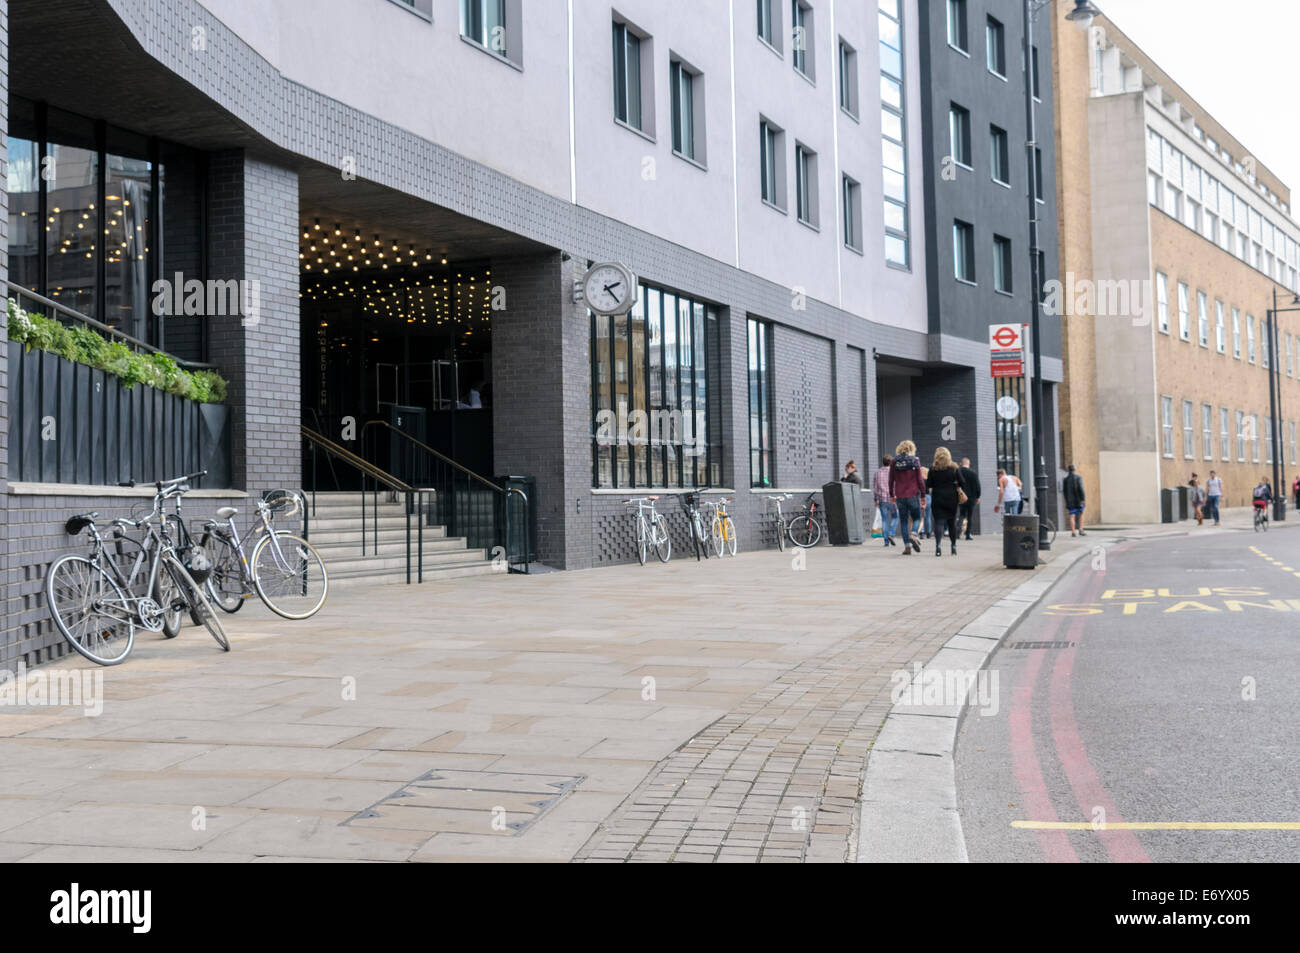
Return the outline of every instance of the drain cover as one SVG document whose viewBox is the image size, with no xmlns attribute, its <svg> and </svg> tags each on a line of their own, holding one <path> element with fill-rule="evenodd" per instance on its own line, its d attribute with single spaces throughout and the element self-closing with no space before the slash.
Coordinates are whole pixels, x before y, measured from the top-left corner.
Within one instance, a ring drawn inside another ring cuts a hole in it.
<svg viewBox="0 0 1300 953">
<path fill-rule="evenodd" d="M 575 788 L 585 777 L 504 772 L 434 769 L 408 783 L 387 797 L 344 821 L 341 825 L 365 828 L 516 835 L 524 831 Z"/>
</svg>

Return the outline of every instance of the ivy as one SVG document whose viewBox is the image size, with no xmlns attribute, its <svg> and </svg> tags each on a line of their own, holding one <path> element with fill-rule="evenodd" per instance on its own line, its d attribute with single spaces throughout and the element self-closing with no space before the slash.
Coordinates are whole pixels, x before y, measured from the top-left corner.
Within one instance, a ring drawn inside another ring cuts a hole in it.
<svg viewBox="0 0 1300 953">
<path fill-rule="evenodd" d="M 10 340 L 23 343 L 28 351 L 38 349 L 116 376 L 129 388 L 143 384 L 186 399 L 204 403 L 223 403 L 227 396 L 227 382 L 215 372 L 205 370 L 190 372 L 179 367 L 172 357 L 159 353 L 136 353 L 120 341 L 111 341 L 84 325 L 68 326 L 39 314 L 24 312 L 14 299 L 8 299 L 8 335 Z"/>
</svg>

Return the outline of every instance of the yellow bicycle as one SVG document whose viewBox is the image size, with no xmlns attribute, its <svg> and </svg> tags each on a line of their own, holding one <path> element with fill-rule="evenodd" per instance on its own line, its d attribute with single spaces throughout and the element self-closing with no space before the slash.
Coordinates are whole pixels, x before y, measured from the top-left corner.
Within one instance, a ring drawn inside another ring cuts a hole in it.
<svg viewBox="0 0 1300 953">
<path fill-rule="evenodd" d="M 738 542 L 736 529 L 733 521 L 726 511 L 726 505 L 734 501 L 734 497 L 707 504 L 713 511 L 711 526 L 711 537 L 716 553 L 720 557 L 727 553 L 733 556 L 737 554 Z"/>
</svg>

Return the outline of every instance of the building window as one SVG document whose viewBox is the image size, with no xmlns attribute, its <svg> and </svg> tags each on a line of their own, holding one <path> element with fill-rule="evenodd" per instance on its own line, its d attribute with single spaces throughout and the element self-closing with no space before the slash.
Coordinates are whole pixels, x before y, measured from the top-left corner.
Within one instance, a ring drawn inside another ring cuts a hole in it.
<svg viewBox="0 0 1300 953">
<path fill-rule="evenodd" d="M 967 19 L 966 0 L 947 0 L 947 34 L 948 44 L 961 52 L 968 53 L 969 49 L 967 34 Z"/>
<path fill-rule="evenodd" d="M 815 80 L 815 43 L 814 12 L 811 6 L 804 0 L 791 0 L 792 26 L 792 57 L 794 68 L 808 79 Z"/>
<path fill-rule="evenodd" d="M 705 139 L 702 120 L 704 112 L 699 101 L 703 85 L 703 76 L 679 60 L 671 60 L 670 72 L 673 150 L 679 155 L 702 164 L 705 160 Z"/>
<path fill-rule="evenodd" d="M 855 118 L 858 116 L 859 100 L 857 53 L 842 37 L 839 41 L 839 81 L 840 85 L 839 100 L 841 109 Z"/>
<path fill-rule="evenodd" d="M 968 168 L 972 167 L 970 112 L 965 108 L 954 103 L 950 107 L 950 154 L 955 162 Z"/>
<path fill-rule="evenodd" d="M 1288 377 L 1293 376 L 1293 360 L 1292 335 L 1288 332 L 1285 337 L 1286 373 Z"/>
<path fill-rule="evenodd" d="M 1213 407 L 1209 404 L 1202 404 L 1202 432 L 1203 454 L 1204 460 L 1209 461 L 1213 459 Z"/>
<path fill-rule="evenodd" d="M 1184 283 L 1178 282 L 1179 331 L 1179 337 L 1183 340 L 1188 340 L 1190 335 L 1189 320 L 1189 287 Z"/>
<path fill-rule="evenodd" d="M 1266 319 L 1261 319 L 1259 326 L 1260 336 L 1260 356 L 1261 366 L 1267 370 L 1270 366 L 1270 359 L 1272 348 L 1272 339 L 1271 330 Z"/>
<path fill-rule="evenodd" d="M 796 193 L 797 216 L 799 221 L 813 227 L 818 227 L 818 210 L 817 159 L 816 154 L 801 144 L 797 144 L 795 152 L 796 164 Z"/>
<path fill-rule="evenodd" d="M 1209 327 L 1208 298 L 1205 292 L 1198 292 L 1198 340 L 1201 347 L 1208 347 L 1209 339 Z"/>
<path fill-rule="evenodd" d="M 1223 301 L 1216 300 L 1216 323 L 1215 328 L 1216 350 L 1221 354 L 1225 352 L 1225 313 Z"/>
<path fill-rule="evenodd" d="M 1165 189 L 1165 212 L 1170 216 L 1181 221 L 1182 213 L 1182 191 L 1170 184 Z"/>
<path fill-rule="evenodd" d="M 1183 446 L 1185 459 L 1195 459 L 1194 433 L 1194 404 L 1189 400 L 1183 400 L 1182 405 L 1183 427 Z"/>
<path fill-rule="evenodd" d="M 1035 100 L 1041 100 L 1039 65 L 1039 48 L 1035 46 L 1031 50 L 1032 74 L 1032 95 Z"/>
<path fill-rule="evenodd" d="M 1148 172 L 1148 198 L 1150 205 L 1158 208 L 1162 207 L 1163 201 L 1163 197 L 1162 192 L 1163 182 L 1158 173 L 1154 172 Z"/>
<path fill-rule="evenodd" d="M 1239 309 L 1233 307 L 1232 312 L 1233 359 L 1240 359 L 1241 355 L 1241 337 L 1240 314 Z"/>
<path fill-rule="evenodd" d="M 1260 461 L 1260 440 L 1259 415 L 1255 414 L 1252 418 L 1251 436 L 1252 448 L 1252 462 L 1257 463 Z"/>
<path fill-rule="evenodd" d="M 953 232 L 955 275 L 957 280 L 975 284 L 975 273 L 974 227 L 968 223 L 958 221 L 954 223 Z"/>
<path fill-rule="evenodd" d="M 591 316 L 593 486 L 600 487 L 693 487 L 715 485 L 721 474 L 721 393 L 716 377 L 719 331 L 716 307 L 649 286 L 642 286 L 639 300 L 629 315 Z"/>
<path fill-rule="evenodd" d="M 1157 309 L 1158 323 L 1158 330 L 1164 333 L 1169 333 L 1169 320 L 1167 276 L 1158 272 L 1156 276 Z"/>
<path fill-rule="evenodd" d="M 1297 425 L 1295 421 L 1291 421 L 1289 426 L 1290 462 L 1294 466 L 1297 462 Z"/>
<path fill-rule="evenodd" d="M 1043 155 L 1041 148 L 1035 148 L 1034 152 L 1035 170 L 1035 194 L 1037 201 L 1043 202 L 1045 193 Z"/>
<path fill-rule="evenodd" d="M 653 90 L 653 82 L 647 82 L 646 72 L 651 68 L 652 58 L 648 40 L 640 35 L 626 23 L 616 21 L 613 25 L 613 51 L 615 118 L 620 122 L 643 133 L 654 134 L 647 120 L 647 113 L 653 112 L 653 95 L 647 104 L 643 97 L 643 89 Z"/>
<path fill-rule="evenodd" d="M 990 127 L 990 143 L 991 173 L 993 180 L 1005 185 L 1010 185 L 1010 163 L 1009 140 L 1007 131 L 995 125 Z"/>
<path fill-rule="evenodd" d="M 1245 462 L 1246 458 L 1245 451 L 1245 419 L 1243 411 L 1236 411 L 1236 432 L 1237 458 L 1238 462 Z"/>
<path fill-rule="evenodd" d="M 1229 410 L 1225 407 L 1220 407 L 1220 451 L 1222 460 L 1227 462 L 1230 458 L 1229 427 Z"/>
<path fill-rule="evenodd" d="M 783 211 L 786 207 L 785 198 L 784 134 L 782 130 L 766 120 L 761 120 L 760 125 L 761 196 L 763 201 Z"/>
<path fill-rule="evenodd" d="M 764 322 L 748 319 L 748 378 L 750 433 L 751 487 L 770 487 L 775 485 L 773 441 L 771 433 L 772 399 L 768 369 L 770 364 L 772 343 L 770 325 Z"/>
<path fill-rule="evenodd" d="M 757 0 L 758 22 L 757 30 L 759 38 L 779 53 L 782 49 L 782 33 L 779 0 Z"/>
<path fill-rule="evenodd" d="M 994 235 L 994 287 L 996 291 L 1011 295 L 1013 291 L 1012 274 L 1012 244 L 1010 239 Z"/>
<path fill-rule="evenodd" d="M 878 17 L 881 70 L 881 98 L 884 243 L 886 263 L 902 268 L 910 268 L 910 240 L 909 235 L 905 121 L 901 11 L 896 0 L 881 0 Z"/>
<path fill-rule="evenodd" d="M 991 16 L 986 19 L 986 57 L 987 67 L 990 72 L 1004 79 L 1006 75 L 1005 31 L 1002 22 Z"/>
<path fill-rule="evenodd" d="M 861 215 L 861 195 L 860 184 L 846 175 L 843 179 L 844 233 L 843 239 L 846 246 L 855 251 L 862 252 Z"/>
<path fill-rule="evenodd" d="M 1173 458 L 1174 452 L 1173 397 L 1161 395 L 1162 419 L 1162 451 L 1165 458 Z"/>
<path fill-rule="evenodd" d="M 1265 418 L 1265 428 L 1264 432 L 1265 440 L 1265 463 L 1273 464 L 1274 452 L 1274 443 L 1273 426 L 1272 417 Z"/>
<path fill-rule="evenodd" d="M 1256 363 L 1256 337 L 1255 318 L 1251 315 L 1247 314 L 1246 318 L 1247 324 L 1247 355 L 1248 363 L 1252 364 Z"/>
<path fill-rule="evenodd" d="M 461 0 L 461 34 L 465 39 L 518 65 L 522 63 L 519 29 L 521 21 L 521 0 Z"/>
</svg>

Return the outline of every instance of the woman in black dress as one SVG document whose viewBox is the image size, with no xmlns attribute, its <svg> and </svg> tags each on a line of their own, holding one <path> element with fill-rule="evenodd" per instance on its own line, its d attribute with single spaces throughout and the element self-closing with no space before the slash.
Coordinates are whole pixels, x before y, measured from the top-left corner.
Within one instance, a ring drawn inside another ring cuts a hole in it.
<svg viewBox="0 0 1300 953">
<path fill-rule="evenodd" d="M 956 555 L 957 528 L 956 519 L 959 508 L 958 489 L 964 490 L 959 468 L 954 464 L 949 450 L 943 446 L 936 450 L 933 463 L 926 478 L 926 485 L 932 497 L 933 522 L 936 546 L 935 556 L 941 556 L 941 547 L 945 526 L 951 541 L 951 554 Z"/>
</svg>

